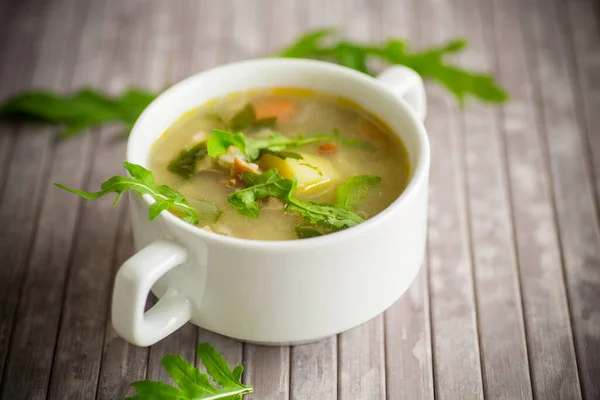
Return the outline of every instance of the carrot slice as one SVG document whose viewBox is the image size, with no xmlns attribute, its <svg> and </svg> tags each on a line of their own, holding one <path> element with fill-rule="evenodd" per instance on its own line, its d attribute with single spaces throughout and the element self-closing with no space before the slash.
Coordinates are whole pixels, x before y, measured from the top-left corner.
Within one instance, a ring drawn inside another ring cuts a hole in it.
<svg viewBox="0 0 600 400">
<path fill-rule="evenodd" d="M 338 144 L 334 142 L 328 142 L 330 143 L 325 143 L 321 144 L 318 148 L 319 153 L 324 154 L 328 154 L 335 153 L 338 149 Z"/>
<path fill-rule="evenodd" d="M 257 120 L 269 118 L 276 118 L 280 120 L 284 119 L 290 115 L 294 108 L 294 104 L 292 101 L 283 99 L 266 99 L 261 101 L 254 105 Z"/>
</svg>

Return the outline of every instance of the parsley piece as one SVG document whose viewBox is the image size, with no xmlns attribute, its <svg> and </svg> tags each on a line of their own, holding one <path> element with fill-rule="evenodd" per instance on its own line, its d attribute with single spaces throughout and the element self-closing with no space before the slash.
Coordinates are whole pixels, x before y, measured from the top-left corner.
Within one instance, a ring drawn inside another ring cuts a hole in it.
<svg viewBox="0 0 600 400">
<path fill-rule="evenodd" d="M 207 153 L 207 145 L 205 141 L 197 144 L 189 149 L 181 151 L 179 155 L 168 164 L 168 170 L 186 179 L 191 178 L 196 173 L 199 161 L 205 157 Z"/>
<path fill-rule="evenodd" d="M 181 218 L 185 221 L 195 225 L 200 221 L 197 212 L 188 203 L 183 195 L 169 187 L 165 185 L 155 185 L 153 173 L 140 165 L 124 162 L 123 165 L 132 177 L 122 176 L 114 176 L 101 184 L 101 190 L 96 192 L 88 192 L 70 188 L 58 183 L 54 183 L 55 186 L 80 196 L 88 200 L 92 200 L 97 199 L 111 193 L 118 193 L 113 205 L 116 205 L 124 192 L 131 190 L 136 192 L 141 195 L 148 194 L 154 198 L 155 202 L 150 206 L 149 213 L 149 220 L 154 220 L 164 210 L 171 209 L 176 213 L 181 214 Z"/>
<path fill-rule="evenodd" d="M 368 196 L 368 192 L 371 187 L 381 181 L 380 177 L 372 175 L 357 175 L 349 178 L 338 187 L 336 191 L 336 206 L 348 209 L 352 209 L 360 200 L 365 198 Z"/>
<path fill-rule="evenodd" d="M 26 92 L 9 99 L 0 106 L 0 116 L 13 118 L 17 117 L 38 120 L 66 126 L 60 134 L 61 138 L 73 136 L 87 129 L 108 123 L 121 123 L 125 129 L 129 131 L 141 113 L 156 96 L 156 94 L 138 89 L 131 89 L 118 96 L 109 96 L 90 89 L 83 89 L 71 95 L 61 95 L 48 91 L 36 91 Z"/>
<path fill-rule="evenodd" d="M 245 171 L 241 176 L 248 187 L 229 195 L 228 200 L 231 205 L 242 214 L 251 218 L 259 218 L 258 200 L 270 196 L 279 198 L 285 201 L 287 210 L 298 212 L 302 217 L 312 224 L 330 228 L 342 229 L 354 226 L 364 221 L 364 219 L 351 211 L 334 205 L 304 201 L 292 196 L 297 184 L 297 180 L 284 179 L 278 172 L 274 167 L 261 175 Z"/>
<path fill-rule="evenodd" d="M 428 48 L 421 51 L 413 51 L 405 41 L 393 38 L 382 44 L 369 45 L 336 39 L 334 30 L 328 29 L 311 32 L 299 38 L 296 42 L 284 49 L 278 55 L 282 57 L 321 59 L 339 64 L 373 76 L 373 71 L 368 68 L 369 60 L 375 58 L 390 64 L 404 65 L 414 70 L 425 78 L 431 78 L 447 88 L 457 99 L 462 106 L 467 96 L 472 96 L 479 100 L 492 103 L 505 103 L 508 99 L 508 94 L 497 84 L 492 75 L 479 72 L 473 72 L 450 64 L 445 61 L 444 57 L 464 49 L 468 43 L 464 40 L 453 40 L 441 46 Z M 331 43 L 324 43 L 327 39 Z"/>
<path fill-rule="evenodd" d="M 246 141 L 244 135 L 241 133 L 234 134 L 227 131 L 214 129 L 207 142 L 207 152 L 210 157 L 215 158 L 220 156 L 226 153 L 229 146 L 234 146 L 239 148 L 244 153 L 246 153 Z"/>
<path fill-rule="evenodd" d="M 134 382 L 132 386 L 136 389 L 137 395 L 133 397 L 129 397 L 124 400 L 153 400 L 157 399 L 172 400 L 194 400 L 198 399 L 209 400 L 241 400 L 242 396 L 253 391 L 252 387 L 241 384 L 243 366 L 237 366 L 232 371 L 224 358 L 208 343 L 201 343 L 197 349 L 197 353 L 206 369 L 208 374 L 204 374 L 190 363 L 178 355 L 166 355 L 160 362 L 179 387 L 172 386 L 161 382 L 146 380 Z M 214 385 L 209 381 L 209 375 L 218 386 Z"/>
</svg>

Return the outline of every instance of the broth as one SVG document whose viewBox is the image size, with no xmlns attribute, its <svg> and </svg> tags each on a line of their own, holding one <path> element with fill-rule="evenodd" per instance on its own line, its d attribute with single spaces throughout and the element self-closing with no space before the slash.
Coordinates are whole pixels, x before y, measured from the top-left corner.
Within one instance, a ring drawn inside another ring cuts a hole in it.
<svg viewBox="0 0 600 400">
<path fill-rule="evenodd" d="M 380 182 L 370 187 L 367 195 L 352 207 L 353 212 L 365 219 L 372 217 L 390 205 L 405 190 L 410 174 L 407 151 L 399 138 L 374 116 L 347 100 L 327 94 L 300 89 L 280 88 L 242 92 L 212 100 L 200 107 L 186 113 L 163 133 L 154 144 L 148 161 L 157 183 L 167 185 L 183 194 L 191 206 L 197 209 L 201 219 L 199 226 L 217 233 L 242 238 L 265 240 L 282 240 L 295 239 L 299 236 L 298 226 L 311 234 L 334 232 L 332 227 L 314 226 L 297 212 L 285 209 L 285 201 L 274 196 L 258 200 L 260 217 L 251 218 L 239 212 L 228 200 L 228 196 L 246 187 L 239 175 L 239 169 L 252 169 L 262 173 L 274 167 L 287 179 L 298 178 L 298 187 L 292 196 L 305 201 L 336 204 L 336 190 L 346 179 L 359 175 L 374 175 L 381 178 Z M 328 135 L 331 139 L 271 153 L 264 153 L 252 163 L 231 146 L 225 155 L 215 158 L 200 154 L 190 173 L 169 167 L 185 150 L 204 143 L 215 129 L 242 131 L 247 141 L 256 141 L 270 138 L 275 133 L 295 140 L 300 133 L 305 140 Z M 244 109 L 251 117 L 253 109 L 255 122 L 249 128 L 235 129 L 244 125 Z"/>
</svg>

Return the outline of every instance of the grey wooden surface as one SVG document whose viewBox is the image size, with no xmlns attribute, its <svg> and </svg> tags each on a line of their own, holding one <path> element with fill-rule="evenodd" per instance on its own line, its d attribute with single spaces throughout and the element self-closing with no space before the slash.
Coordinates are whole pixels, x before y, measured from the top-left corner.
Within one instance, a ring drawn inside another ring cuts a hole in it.
<svg viewBox="0 0 600 400">
<path fill-rule="evenodd" d="M 157 90 L 188 75 L 218 64 L 269 54 L 309 28 L 340 25 L 352 39 L 375 40 L 393 36 L 406 37 L 417 47 L 436 44 L 456 36 L 468 37 L 471 47 L 454 60 L 463 66 L 492 71 L 509 92 L 512 100 L 501 108 L 472 103 L 463 110 L 440 86 L 427 84 L 429 112 L 426 123 L 432 144 L 431 195 L 427 262 L 414 284 L 389 311 L 350 331 L 313 344 L 282 348 L 247 345 L 189 325 L 149 349 L 131 346 L 119 338 L 110 325 L 108 309 L 115 270 L 133 251 L 127 204 L 111 209 L 111 198 L 88 203 L 50 186 L 53 181 L 94 190 L 106 177 L 121 173 L 125 145 L 110 128 L 97 129 L 67 141 L 57 141 L 54 127 L 0 122 L 0 399 L 120 399 L 131 393 L 129 383 L 145 378 L 169 380 L 159 363 L 163 355 L 176 352 L 195 362 L 195 344 L 210 341 L 231 362 L 245 365 L 244 381 L 257 390 L 250 398 L 262 400 L 339 399 L 346 400 L 411 399 L 600 399 L 600 4 L 593 0 L 264 0 L 20 0 L 1 0 L 0 5 L 0 99 L 31 87 L 69 91 L 87 85 L 115 93 L 133 84 Z"/>
</svg>

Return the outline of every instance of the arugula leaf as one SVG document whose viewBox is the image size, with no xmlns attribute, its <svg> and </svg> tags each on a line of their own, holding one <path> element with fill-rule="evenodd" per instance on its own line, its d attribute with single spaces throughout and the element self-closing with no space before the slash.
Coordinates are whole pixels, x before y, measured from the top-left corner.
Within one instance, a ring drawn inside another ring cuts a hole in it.
<svg viewBox="0 0 600 400">
<path fill-rule="evenodd" d="M 330 228 L 343 229 L 352 227 L 365 221 L 363 218 L 351 211 L 328 204 L 304 201 L 293 197 L 289 197 L 286 207 L 287 210 L 298 212 L 303 218 L 312 224 Z"/>
<path fill-rule="evenodd" d="M 369 175 L 357 175 L 349 178 L 340 185 L 336 191 L 336 206 L 348 209 L 352 209 L 360 200 L 367 197 L 369 188 L 382 180 L 379 176 Z"/>
<path fill-rule="evenodd" d="M 230 122 L 230 129 L 235 132 L 240 131 L 246 129 L 256 121 L 256 115 L 254 107 L 250 104 L 247 104 L 246 106 L 234 115 Z"/>
<path fill-rule="evenodd" d="M 241 133 L 234 134 L 230 132 L 219 130 L 213 130 L 213 134 L 209 137 L 207 145 L 208 149 L 208 156 L 214 158 L 226 153 L 228 147 L 232 145 L 238 147 L 247 157 L 250 162 L 254 161 L 260 157 L 264 152 L 273 153 L 277 153 L 281 155 L 288 154 L 287 158 L 295 158 L 301 156 L 296 153 L 284 152 L 284 150 L 301 147 L 307 145 L 319 143 L 335 141 L 343 144 L 346 143 L 350 146 L 359 146 L 369 148 L 370 144 L 357 140 L 351 140 L 341 139 L 339 133 L 336 129 L 333 135 L 320 135 L 308 137 L 304 137 L 300 136 L 294 140 L 280 134 L 273 133 L 266 139 L 250 140 L 246 140 L 245 136 Z"/>
<path fill-rule="evenodd" d="M 252 386 L 246 386 L 241 383 L 241 377 L 243 370 L 243 366 L 238 366 L 232 371 L 223 357 L 208 343 L 201 343 L 197 349 L 197 353 L 207 371 L 208 375 L 204 374 L 190 363 L 178 355 L 167 355 L 160 361 L 179 388 L 161 382 L 146 380 L 134 382 L 132 386 L 136 389 L 137 395 L 133 397 L 129 397 L 124 400 L 219 400 L 236 400 L 241 399 L 243 395 L 253 392 Z M 213 385 L 209 380 L 209 374 L 220 387 Z"/>
<path fill-rule="evenodd" d="M 476 72 L 472 72 L 446 63 L 444 57 L 464 49 L 467 44 L 465 40 L 453 40 L 441 46 L 428 48 L 421 51 L 412 51 L 406 42 L 393 38 L 380 45 L 366 45 L 340 40 L 327 46 L 323 42 L 334 35 L 335 31 L 331 30 L 319 30 L 300 37 L 295 43 L 284 49 L 278 55 L 282 57 L 324 59 L 359 71 L 373 75 L 368 66 L 369 57 L 374 57 L 391 64 L 404 65 L 414 70 L 425 78 L 431 78 L 444 86 L 454 95 L 462 106 L 467 96 L 472 96 L 482 101 L 493 103 L 502 103 L 508 100 L 508 95 L 495 81 L 492 75 Z"/>
<path fill-rule="evenodd" d="M 274 196 L 280 198 L 285 198 L 291 190 L 292 185 L 292 181 L 284 178 L 278 173 L 277 169 L 273 168 L 262 174 L 258 174 L 246 172 L 242 173 L 242 178 L 248 187 L 233 193 L 228 196 L 228 202 L 243 215 L 252 218 L 259 218 L 259 210 L 257 200 L 270 196 Z"/>
<path fill-rule="evenodd" d="M 300 226 L 295 228 L 295 231 L 298 239 L 302 239 L 314 237 L 321 236 L 324 234 L 315 229 L 310 227 L 308 227 Z"/>
<path fill-rule="evenodd" d="M 185 178 L 190 178 L 195 174 L 198 166 L 198 162 L 206 156 L 207 152 L 207 145 L 205 141 L 197 144 L 189 149 L 181 151 L 179 155 L 168 164 L 168 170 Z"/>
<path fill-rule="evenodd" d="M 267 153 L 265 154 L 270 154 L 275 156 L 283 160 L 289 158 L 295 159 L 298 160 L 302 160 L 303 156 L 298 153 L 286 151 L 272 151 L 267 149 L 262 151 L 261 155 Z"/>
<path fill-rule="evenodd" d="M 245 171 L 241 176 L 248 187 L 228 196 L 229 203 L 242 214 L 251 218 L 259 218 L 258 200 L 270 196 L 278 197 L 286 202 L 286 209 L 297 212 L 310 223 L 326 227 L 341 229 L 354 226 L 364 221 L 364 219 L 351 211 L 334 205 L 304 201 L 293 197 L 293 193 L 297 185 L 297 179 L 290 180 L 283 178 L 274 167 L 261 175 Z"/>
<path fill-rule="evenodd" d="M 0 117 L 17 117 L 35 119 L 58 124 L 66 125 L 60 136 L 65 137 L 73 136 L 82 131 L 105 123 L 118 122 L 124 125 L 125 129 L 130 130 L 141 113 L 156 96 L 156 94 L 138 89 L 131 89 L 116 97 L 109 96 L 90 89 L 83 89 L 71 95 L 60 95 L 47 91 L 33 91 L 24 93 L 8 100 L 0 106 Z"/>
<path fill-rule="evenodd" d="M 149 213 L 149 220 L 153 220 L 163 211 L 169 209 L 181 214 L 181 218 L 187 222 L 196 225 L 199 220 L 198 214 L 187 202 L 183 195 L 169 187 L 165 185 L 155 185 L 154 178 L 152 172 L 139 165 L 126 162 L 123 165 L 132 177 L 120 176 L 114 176 L 102 183 L 100 191 L 94 192 L 88 192 L 70 188 L 58 183 L 54 183 L 55 186 L 80 196 L 85 199 L 92 200 L 97 199 L 111 193 L 118 193 L 113 205 L 116 205 L 124 192 L 131 190 L 136 192 L 141 195 L 148 194 L 154 198 L 155 202 L 150 206 Z"/>
<path fill-rule="evenodd" d="M 244 135 L 241 133 L 234 134 L 227 131 L 214 129 L 207 142 L 207 152 L 210 157 L 215 158 L 220 156 L 226 153 L 229 146 L 234 146 L 239 148 L 244 153 L 246 153 L 246 141 Z"/>
</svg>

